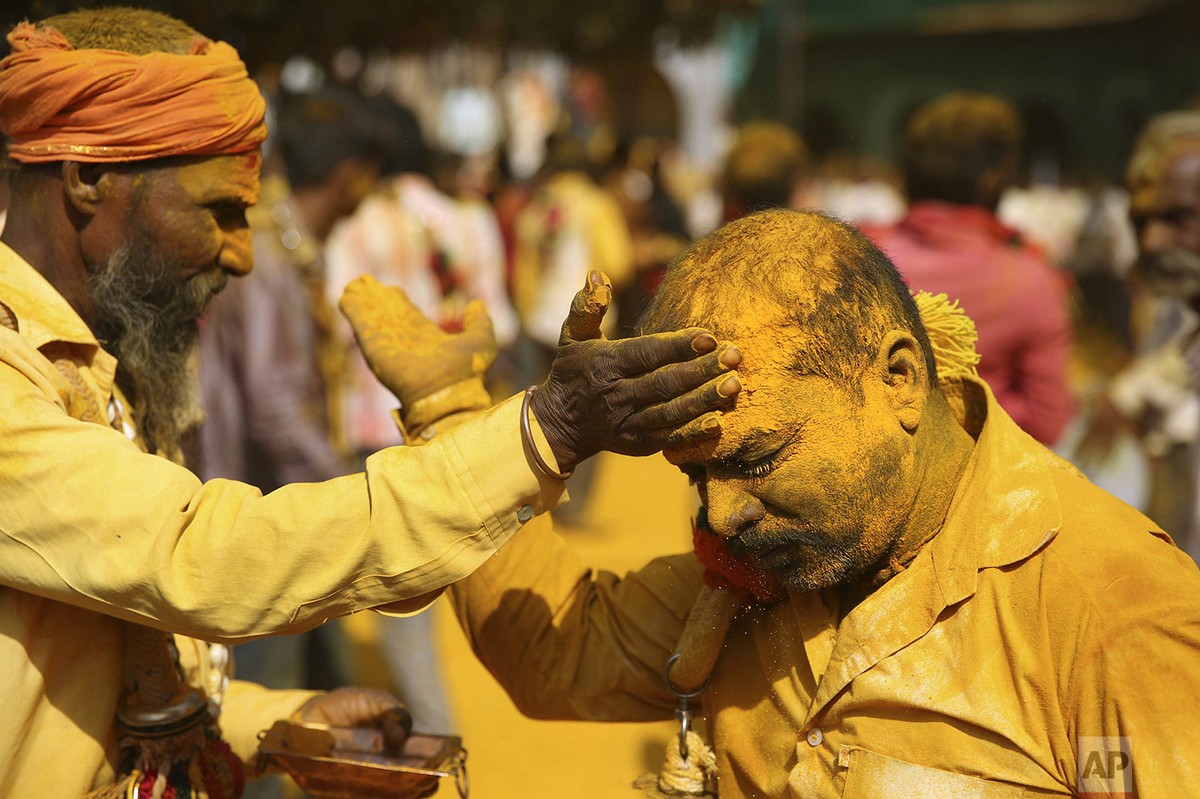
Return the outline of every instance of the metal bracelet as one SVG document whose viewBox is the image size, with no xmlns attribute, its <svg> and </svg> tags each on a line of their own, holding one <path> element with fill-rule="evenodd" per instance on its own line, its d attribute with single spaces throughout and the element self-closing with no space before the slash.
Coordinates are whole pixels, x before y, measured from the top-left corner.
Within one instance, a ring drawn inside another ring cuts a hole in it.
<svg viewBox="0 0 1200 799">
<path fill-rule="evenodd" d="M 522 440 L 529 451 L 537 467 L 547 476 L 562 481 L 570 477 L 574 470 L 559 472 L 553 469 L 543 458 L 534 441 L 529 419 L 531 414 L 530 408 L 532 396 L 539 387 L 532 384 L 524 393 L 520 418 L 520 428 Z"/>
</svg>

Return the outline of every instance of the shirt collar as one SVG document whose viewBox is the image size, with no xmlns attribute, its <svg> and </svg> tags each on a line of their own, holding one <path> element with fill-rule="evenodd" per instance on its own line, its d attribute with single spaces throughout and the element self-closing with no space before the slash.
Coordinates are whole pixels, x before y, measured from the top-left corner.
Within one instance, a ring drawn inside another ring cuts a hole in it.
<svg viewBox="0 0 1200 799">
<path fill-rule="evenodd" d="M 1074 467 L 1033 440 L 1001 409 L 987 384 L 973 377 L 953 377 L 943 381 L 944 391 L 964 427 L 977 441 L 949 510 L 942 530 L 931 544 L 934 571 L 948 606 L 974 593 L 978 570 L 1009 565 L 1030 557 L 1051 541 L 1061 528 L 1063 513 L 1052 473 L 1057 469 L 1078 473 Z"/>
<path fill-rule="evenodd" d="M 45 277 L 8 246 L 0 241 L 0 301 L 9 307 L 17 318 L 18 332 L 40 350 L 50 344 L 63 343 L 78 347 L 81 357 L 94 371 L 102 389 L 106 393 L 110 390 L 116 367 L 116 359 L 101 348 L 93 332 L 66 300 Z"/>
</svg>

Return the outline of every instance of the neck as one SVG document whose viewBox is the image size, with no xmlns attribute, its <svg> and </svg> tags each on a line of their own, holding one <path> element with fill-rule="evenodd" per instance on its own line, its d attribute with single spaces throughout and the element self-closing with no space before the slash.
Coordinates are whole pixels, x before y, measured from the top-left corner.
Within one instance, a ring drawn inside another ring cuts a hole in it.
<svg viewBox="0 0 1200 799">
<path fill-rule="evenodd" d="M 907 567 L 925 545 L 940 533 L 957 489 L 972 454 L 975 442 L 958 423 L 946 402 L 940 396 L 927 411 L 919 429 L 915 450 L 919 452 L 918 467 L 914 477 L 917 487 L 904 524 L 892 547 L 880 562 L 874 574 L 863 580 L 845 587 L 843 604 L 853 606 Z"/>
</svg>

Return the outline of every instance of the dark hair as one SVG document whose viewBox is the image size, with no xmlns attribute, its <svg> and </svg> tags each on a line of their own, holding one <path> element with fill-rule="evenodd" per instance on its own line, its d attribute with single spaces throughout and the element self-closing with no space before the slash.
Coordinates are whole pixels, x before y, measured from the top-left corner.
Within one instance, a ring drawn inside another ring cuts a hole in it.
<svg viewBox="0 0 1200 799">
<path fill-rule="evenodd" d="M 921 348 L 932 385 L 936 385 L 936 367 L 932 348 L 910 290 L 887 257 L 856 229 L 825 214 L 810 211 L 768 210 L 743 217 L 702 238 L 678 256 L 670 266 L 641 326 L 647 333 L 703 326 L 728 339 L 762 326 L 774 308 L 779 310 L 780 346 L 793 346 L 793 368 L 799 373 L 821 376 L 851 387 L 874 356 L 885 333 L 898 327 L 911 333 Z"/>
<path fill-rule="evenodd" d="M 384 126 L 365 98 L 349 88 L 335 85 L 328 85 L 312 92 L 282 95 L 274 132 L 275 142 L 282 158 L 287 179 L 293 189 L 300 189 L 319 185 L 324 182 L 339 164 L 350 160 L 383 162 L 386 154 L 387 138 Z"/>
<path fill-rule="evenodd" d="M 75 49 L 107 49 L 142 55 L 157 52 L 184 54 L 190 51 L 191 44 L 200 34 L 182 21 L 162 13 L 145 9 L 122 6 L 113 6 L 74 11 L 50 17 L 36 24 L 39 29 L 50 27 L 60 31 Z"/>
<path fill-rule="evenodd" d="M 433 164 L 430 150 L 426 142 L 418 119 L 412 110 L 389 97 L 379 96 L 371 100 L 372 107 L 384 128 L 383 132 L 386 140 L 386 154 L 383 169 L 384 175 L 419 174 L 430 176 Z"/>
<path fill-rule="evenodd" d="M 907 124 L 901 154 L 901 164 L 910 201 L 929 200 L 994 207 L 1004 183 L 1012 179 L 1018 164 L 1022 141 L 1022 130 L 1016 110 L 1004 99 L 988 94 L 964 91 L 951 93 L 921 106 Z M 981 178 L 990 170 L 999 170 L 1003 181 L 986 188 L 981 185 Z"/>
</svg>

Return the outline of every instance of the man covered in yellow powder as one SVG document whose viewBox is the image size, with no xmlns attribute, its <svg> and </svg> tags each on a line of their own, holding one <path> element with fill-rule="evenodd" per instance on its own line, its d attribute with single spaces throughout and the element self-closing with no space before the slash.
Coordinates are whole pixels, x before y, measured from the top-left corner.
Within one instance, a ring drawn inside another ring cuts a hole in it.
<svg viewBox="0 0 1200 799">
<path fill-rule="evenodd" d="M 714 440 L 664 451 L 697 487 L 705 509 L 696 523 L 696 552 L 659 559 L 624 577 L 586 570 L 544 520 L 527 526 L 502 553 L 450 591 L 475 651 L 525 713 L 535 717 L 625 721 L 670 719 L 677 703 L 663 676 L 672 652 L 683 658 L 668 670 L 675 689 L 686 692 L 709 679 L 697 701 L 708 721 L 720 797 L 868 798 L 897 797 L 1200 796 L 1200 571 L 1153 522 L 1096 487 L 1014 424 L 964 358 L 953 368 L 936 359 L 922 314 L 891 263 L 858 232 L 818 213 L 768 211 L 739 219 L 696 243 L 673 263 L 643 325 L 662 331 L 703 324 L 742 348 L 741 392 Z M 677 788 L 660 780 L 650 795 L 670 795 Z"/>
<path fill-rule="evenodd" d="M 238 762 L 253 759 L 256 733 L 280 717 L 402 728 L 396 700 L 377 691 L 273 692 L 222 677 L 215 650 L 172 633 L 225 643 L 304 629 L 363 608 L 416 609 L 494 554 L 523 524 L 561 499 L 561 473 L 602 448 L 651 453 L 673 435 L 704 436 L 720 425 L 706 414 L 739 388 L 727 369 L 739 356 L 700 330 L 609 343 L 591 340 L 610 289 L 596 273 L 578 297 L 550 377 L 537 392 L 502 404 L 424 447 L 384 449 L 367 460 L 365 472 L 326 482 L 285 486 L 269 494 L 230 480 L 200 481 L 180 463 L 180 435 L 195 418 L 190 358 L 201 311 L 227 280 L 251 269 L 250 236 L 243 213 L 257 198 L 264 104 L 235 51 L 164 15 L 124 7 L 75 12 L 12 30 L 12 54 L 0 63 L 0 127 L 8 138 L 13 203 L 0 245 L 0 652 L 4 705 L 0 718 L 0 796 L 17 798 L 128 794 L 227 797 L 239 793 Z M 419 436 L 429 418 L 487 403 L 462 382 L 487 366 L 476 350 L 491 337 L 485 315 L 476 307 L 446 350 L 396 359 L 388 328 L 373 327 L 362 343 L 375 362 L 406 372 L 425 398 L 401 395 L 406 430 Z M 343 301 L 352 322 L 376 319 L 380 287 L 359 283 Z M 406 336 L 430 334 L 418 324 Z"/>
</svg>

